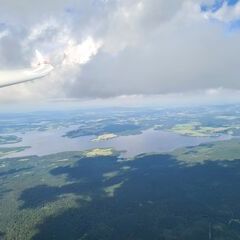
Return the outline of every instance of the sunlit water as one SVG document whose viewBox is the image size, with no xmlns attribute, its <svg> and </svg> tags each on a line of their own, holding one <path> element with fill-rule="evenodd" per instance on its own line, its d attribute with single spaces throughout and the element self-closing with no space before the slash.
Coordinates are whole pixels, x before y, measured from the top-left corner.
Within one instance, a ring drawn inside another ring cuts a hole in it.
<svg viewBox="0 0 240 240">
<path fill-rule="evenodd" d="M 81 151 L 96 148 L 112 148 L 119 151 L 124 151 L 122 156 L 129 158 L 143 153 L 162 152 L 167 152 L 181 147 L 190 146 L 195 146 L 204 143 L 219 140 L 224 140 L 229 138 L 228 136 L 214 137 L 192 137 L 179 135 L 168 131 L 156 131 L 151 129 L 143 131 L 141 134 L 137 135 L 120 136 L 116 138 L 104 141 L 97 142 L 91 141 L 96 137 L 92 136 L 87 136 L 75 138 L 62 137 L 70 129 L 62 129 L 60 130 L 50 130 L 42 132 L 38 131 L 29 132 L 18 136 L 23 138 L 22 142 L 15 144 L 3 145 L 7 147 L 28 146 L 32 147 L 21 152 L 8 155 L 8 157 L 20 157 L 30 155 L 37 155 L 39 156 L 57 153 L 67 151 Z"/>
</svg>

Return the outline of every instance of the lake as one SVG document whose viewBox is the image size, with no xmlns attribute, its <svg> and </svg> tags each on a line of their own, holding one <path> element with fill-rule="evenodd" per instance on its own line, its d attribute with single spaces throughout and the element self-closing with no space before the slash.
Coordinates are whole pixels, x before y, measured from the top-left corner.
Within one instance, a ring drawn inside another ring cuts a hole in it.
<svg viewBox="0 0 240 240">
<path fill-rule="evenodd" d="M 119 151 L 124 151 L 122 154 L 123 157 L 130 158 L 143 153 L 164 152 L 168 152 L 178 148 L 189 146 L 195 146 L 204 143 L 216 141 L 229 139 L 231 136 L 211 137 L 195 137 L 185 136 L 174 133 L 168 131 L 148 129 L 137 135 L 120 136 L 116 138 L 104 141 L 96 142 L 90 141 L 96 137 L 94 136 L 87 136 L 75 138 L 62 137 L 70 128 L 59 129 L 61 130 L 36 131 L 28 132 L 24 134 L 19 134 L 18 136 L 22 137 L 23 141 L 19 143 L 4 145 L 4 147 L 11 147 L 28 146 L 32 147 L 21 152 L 10 154 L 9 157 L 21 157 L 31 155 L 37 155 L 39 156 L 51 154 L 68 151 L 81 151 L 96 148 L 113 148 Z"/>
</svg>

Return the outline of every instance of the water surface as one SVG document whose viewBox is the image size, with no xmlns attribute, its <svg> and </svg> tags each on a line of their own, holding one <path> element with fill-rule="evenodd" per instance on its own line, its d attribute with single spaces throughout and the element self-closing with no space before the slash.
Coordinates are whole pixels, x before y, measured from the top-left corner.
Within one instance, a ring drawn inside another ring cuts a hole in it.
<svg viewBox="0 0 240 240">
<path fill-rule="evenodd" d="M 37 155 L 39 156 L 51 154 L 68 151 L 81 151 L 96 148 L 113 148 L 119 151 L 124 151 L 123 156 L 126 157 L 133 157 L 139 154 L 157 152 L 168 152 L 178 148 L 189 146 L 195 146 L 203 143 L 228 139 L 228 136 L 214 137 L 195 137 L 185 136 L 167 131 L 158 131 L 151 129 L 143 131 L 141 134 L 137 135 L 120 136 L 116 138 L 105 141 L 96 142 L 91 140 L 96 136 L 87 136 L 75 138 L 62 137 L 70 129 L 62 129 L 60 130 L 50 130 L 42 132 L 38 131 L 34 131 L 19 135 L 23 140 L 22 142 L 14 144 L 5 145 L 6 147 L 21 146 L 30 146 L 30 148 L 18 153 L 11 154 L 10 157 L 20 157 L 30 155 Z"/>
</svg>

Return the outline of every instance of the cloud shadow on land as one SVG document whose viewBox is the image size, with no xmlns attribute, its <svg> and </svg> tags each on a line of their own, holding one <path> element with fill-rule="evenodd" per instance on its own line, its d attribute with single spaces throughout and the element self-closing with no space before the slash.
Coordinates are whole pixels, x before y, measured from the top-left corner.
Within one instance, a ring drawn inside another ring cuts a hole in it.
<svg viewBox="0 0 240 240">
<path fill-rule="evenodd" d="M 240 209 L 240 161 L 236 160 L 231 162 L 209 161 L 202 165 L 188 166 L 181 165 L 170 155 L 145 155 L 137 157 L 137 161 L 123 162 L 117 162 L 117 157 L 103 157 L 79 159 L 75 166 L 60 167 L 50 171 L 54 176 L 65 174 L 72 183 L 53 190 L 51 186 L 38 186 L 34 188 L 25 190 L 20 199 L 24 201 L 24 208 L 40 206 L 43 198 L 45 202 L 54 201 L 63 193 L 73 193 L 77 195 L 90 195 L 92 200 L 84 203 L 80 199 L 77 208 L 67 209 L 63 213 L 46 218 L 43 223 L 37 226 L 38 232 L 33 238 L 34 240 L 51 238 L 52 239 L 107 239 L 163 239 L 196 240 L 208 239 L 210 230 L 215 239 L 239 239 L 240 225 L 230 220 L 239 218 Z M 113 195 L 110 196 L 103 190 L 120 182 L 123 184 L 115 190 Z M 106 173 L 120 171 L 119 175 L 114 176 L 108 180 L 102 176 Z M 40 199 L 38 203 L 33 202 L 29 196 L 37 195 Z M 43 191 L 45 196 L 40 197 Z"/>
<path fill-rule="evenodd" d="M 12 169 L 2 172 L 0 172 L 0 177 L 8 177 L 10 175 L 20 173 L 23 171 L 24 171 L 32 169 L 32 167 L 24 167 L 26 168 Z"/>
</svg>

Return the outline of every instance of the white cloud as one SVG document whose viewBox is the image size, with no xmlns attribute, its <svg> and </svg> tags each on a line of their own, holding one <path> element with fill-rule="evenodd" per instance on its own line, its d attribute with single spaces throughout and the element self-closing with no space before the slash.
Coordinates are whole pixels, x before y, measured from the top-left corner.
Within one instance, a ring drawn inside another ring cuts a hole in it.
<svg viewBox="0 0 240 240">
<path fill-rule="evenodd" d="M 2 31 L 0 33 L 0 39 L 4 38 L 4 37 L 8 36 L 9 32 L 6 30 Z"/>
<path fill-rule="evenodd" d="M 134 95 L 140 95 L 165 94 L 191 91 L 195 93 L 200 90 L 205 93 L 206 89 L 220 89 L 231 88 L 240 89 L 238 59 L 240 52 L 240 34 L 237 32 L 228 36 L 222 26 L 212 21 L 205 21 L 199 5 L 204 1 L 196 0 L 138 0 L 90 1 L 58 1 L 54 0 L 47 4 L 43 2 L 31 3 L 27 0 L 23 0 L 19 9 L 15 8 L 16 0 L 3 0 L 0 11 L 2 20 L 8 23 L 8 35 L 0 39 L 0 65 L 5 66 L 18 67 L 22 65 L 30 64 L 34 58 L 35 49 L 39 49 L 55 66 L 55 70 L 50 77 L 33 83 L 9 88 L 1 91 L 0 99 L 5 101 L 14 95 L 19 102 L 19 99 L 73 98 L 101 98 Z M 207 18 L 215 18 L 226 22 L 238 18 L 238 4 L 232 7 L 224 5 L 219 11 L 210 14 Z M 209 3 L 213 0 L 207 0 L 203 2 Z M 3 12 L 9 12 L 8 16 Z"/>
<path fill-rule="evenodd" d="M 226 23 L 238 20 L 240 20 L 240 2 L 239 2 L 234 5 L 228 5 L 227 2 L 224 2 L 223 6 L 216 11 L 214 12 L 208 12 L 204 13 L 204 17 L 207 19 L 215 19 Z"/>
<path fill-rule="evenodd" d="M 53 31 L 59 27 L 59 25 L 55 19 L 50 19 L 40 24 L 39 24 L 35 26 L 31 29 L 29 34 L 27 38 L 29 42 L 38 40 L 39 39 L 44 38 L 48 31 L 54 30 Z"/>
<path fill-rule="evenodd" d="M 101 41 L 94 41 L 94 39 L 93 38 L 89 36 L 83 42 L 79 44 L 76 43 L 76 41 L 69 41 L 67 46 L 64 51 L 65 56 L 63 61 L 63 65 L 67 65 L 80 64 L 80 65 L 85 64 L 90 61 L 92 56 L 96 55 L 98 52 L 98 51 L 102 45 Z"/>
</svg>

